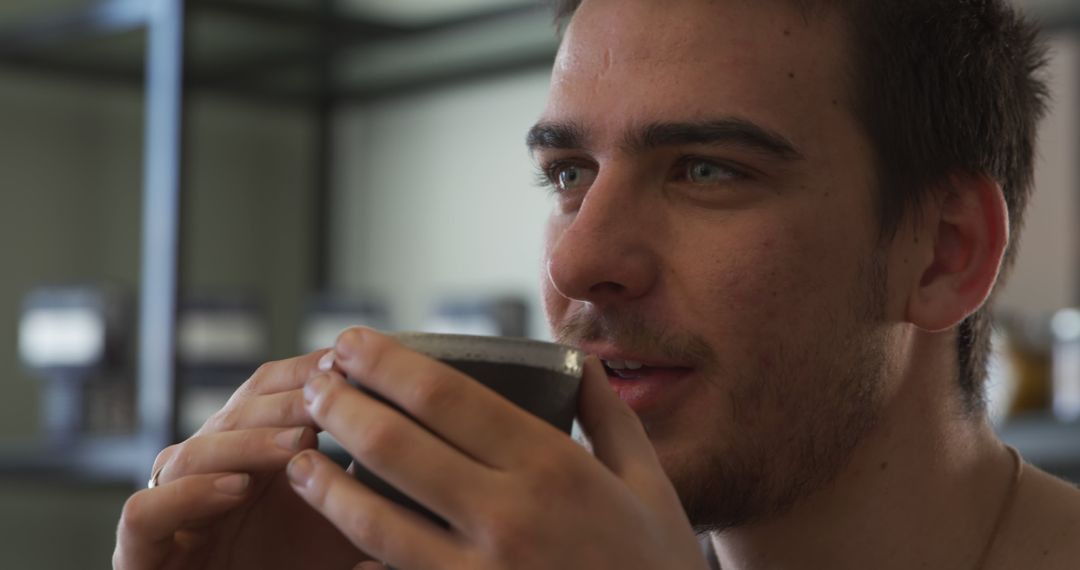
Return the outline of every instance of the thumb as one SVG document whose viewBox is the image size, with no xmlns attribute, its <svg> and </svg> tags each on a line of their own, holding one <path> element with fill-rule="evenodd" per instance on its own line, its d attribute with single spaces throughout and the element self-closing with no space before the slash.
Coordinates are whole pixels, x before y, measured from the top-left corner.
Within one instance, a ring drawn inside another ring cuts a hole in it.
<svg viewBox="0 0 1080 570">
<path fill-rule="evenodd" d="M 607 374 L 601 362 L 594 356 L 589 356 L 585 363 L 579 402 L 579 422 L 583 431 L 589 437 L 595 457 L 622 479 L 632 474 L 641 472 L 643 467 L 649 472 L 659 471 L 659 463 L 642 424 L 635 412 L 620 400 L 608 382 Z"/>
<path fill-rule="evenodd" d="M 660 463 L 655 450 L 642 423 L 636 413 L 620 399 L 610 387 L 605 369 L 598 359 L 590 357 L 586 364 L 579 405 L 579 419 L 582 429 L 592 442 L 595 457 L 607 467 L 658 515 L 667 516 L 672 524 L 689 525 L 677 493 Z"/>
</svg>

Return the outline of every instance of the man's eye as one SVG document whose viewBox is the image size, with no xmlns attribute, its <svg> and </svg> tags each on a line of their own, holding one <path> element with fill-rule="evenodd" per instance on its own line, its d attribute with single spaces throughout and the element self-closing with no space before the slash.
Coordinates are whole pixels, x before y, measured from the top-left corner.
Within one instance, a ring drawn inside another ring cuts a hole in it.
<svg viewBox="0 0 1080 570">
<path fill-rule="evenodd" d="M 595 170 L 575 164 L 558 164 L 552 166 L 549 172 L 549 178 L 556 189 L 561 192 L 569 191 L 590 186 L 595 179 L 596 175 Z"/>
<path fill-rule="evenodd" d="M 691 159 L 686 162 L 684 166 L 684 176 L 686 181 L 697 184 L 713 184 L 726 182 L 737 179 L 742 178 L 742 174 L 733 169 L 709 160 L 701 159 Z"/>
</svg>

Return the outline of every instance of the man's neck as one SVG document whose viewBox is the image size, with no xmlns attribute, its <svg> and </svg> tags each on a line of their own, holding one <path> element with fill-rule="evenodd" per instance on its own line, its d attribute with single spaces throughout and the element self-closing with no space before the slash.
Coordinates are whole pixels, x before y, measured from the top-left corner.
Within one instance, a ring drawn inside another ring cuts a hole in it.
<svg viewBox="0 0 1080 570">
<path fill-rule="evenodd" d="M 858 446 L 845 470 L 831 483 L 783 515 L 711 536 L 723 570 L 789 569 L 904 569 L 915 568 L 965 570 L 973 568 L 987 543 L 1013 474 L 1013 461 L 984 419 L 967 417 L 962 413 L 947 355 L 941 347 L 951 345 L 925 333 L 912 334 L 908 362 L 918 363 L 896 373 L 900 380 L 889 387 L 879 424 Z"/>
</svg>

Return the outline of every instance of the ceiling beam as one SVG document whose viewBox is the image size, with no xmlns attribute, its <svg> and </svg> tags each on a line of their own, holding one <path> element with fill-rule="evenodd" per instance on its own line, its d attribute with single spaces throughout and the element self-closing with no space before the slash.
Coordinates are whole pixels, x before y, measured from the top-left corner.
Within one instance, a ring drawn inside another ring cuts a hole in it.
<svg viewBox="0 0 1080 570">
<path fill-rule="evenodd" d="M 6 56 L 26 53 L 50 47 L 60 46 L 96 36 L 123 32 L 144 27 L 149 20 L 153 4 L 144 0 L 104 0 L 93 4 L 73 9 L 66 9 L 56 13 L 19 21 L 0 27 L 0 55 Z"/>
</svg>

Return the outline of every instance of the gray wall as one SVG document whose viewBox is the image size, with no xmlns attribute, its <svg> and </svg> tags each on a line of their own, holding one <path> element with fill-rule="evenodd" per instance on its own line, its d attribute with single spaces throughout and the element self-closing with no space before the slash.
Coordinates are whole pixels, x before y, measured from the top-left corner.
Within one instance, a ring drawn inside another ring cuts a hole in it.
<svg viewBox="0 0 1080 570">
<path fill-rule="evenodd" d="M 1026 216 L 1026 226 L 1019 236 L 1021 247 L 1016 266 L 999 298 L 999 309 L 1016 314 L 1042 316 L 1062 307 L 1080 304 L 1080 183 L 1080 170 L 1075 160 L 1080 154 L 1080 42 L 1075 36 L 1055 38 L 1051 43 L 1053 57 L 1050 62 L 1052 111 L 1040 130 L 1035 191 Z"/>
<path fill-rule="evenodd" d="M 539 301 L 540 256 L 544 223 L 551 204 L 546 190 L 536 186 L 533 163 L 525 148 L 524 135 L 541 113 L 548 88 L 548 70 L 537 70 L 431 93 L 350 109 L 338 119 L 340 160 L 333 220 L 335 242 L 332 282 L 347 290 L 371 292 L 389 300 L 397 329 L 417 329 L 441 294 L 519 293 L 532 302 L 533 335 L 547 336 Z"/>
</svg>

